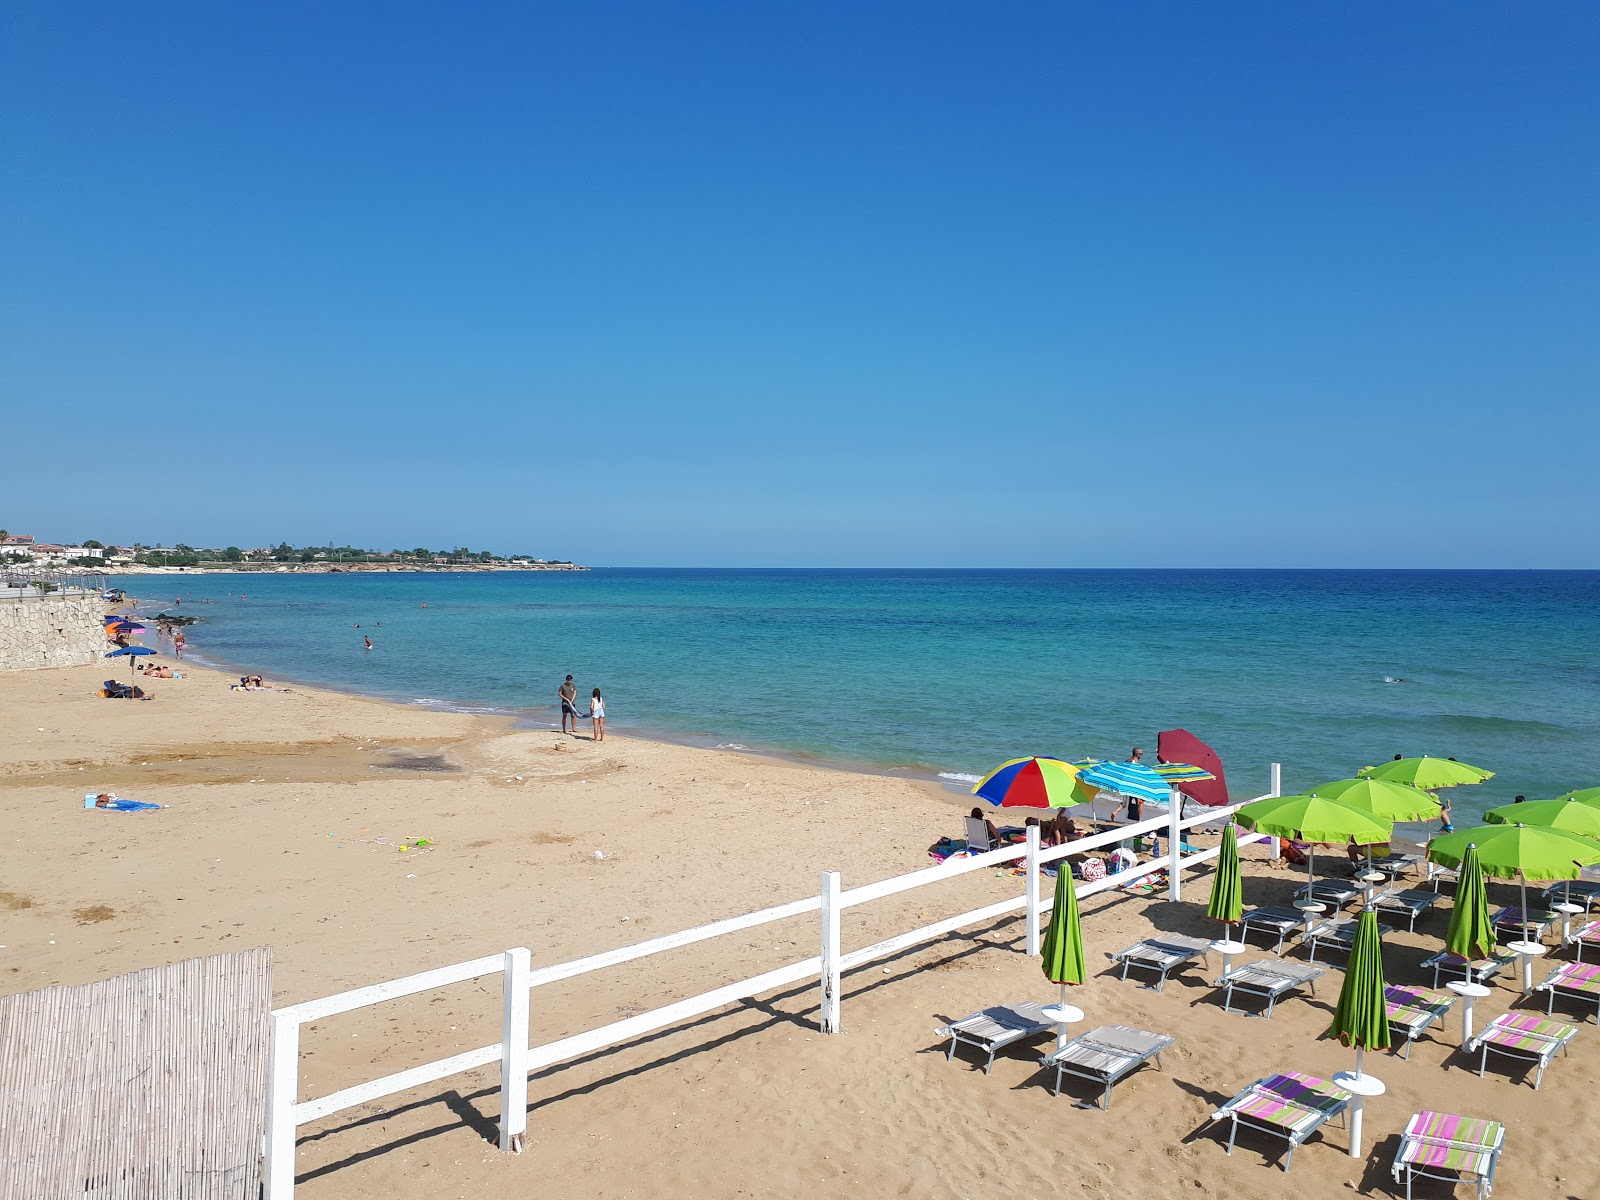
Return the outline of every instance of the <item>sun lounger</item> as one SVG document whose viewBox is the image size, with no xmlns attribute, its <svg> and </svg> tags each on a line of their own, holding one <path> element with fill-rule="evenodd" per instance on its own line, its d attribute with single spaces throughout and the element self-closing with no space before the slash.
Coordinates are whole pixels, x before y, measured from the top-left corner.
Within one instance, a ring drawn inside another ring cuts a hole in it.
<svg viewBox="0 0 1600 1200">
<path fill-rule="evenodd" d="M 1054 1094 L 1059 1097 L 1063 1073 L 1099 1082 L 1104 1088 L 1101 1109 L 1109 1109 L 1112 1089 L 1115 1083 L 1152 1058 L 1160 1069 L 1160 1054 L 1174 1043 L 1174 1037 L 1117 1025 L 1099 1027 L 1078 1037 L 1040 1060 L 1044 1069 L 1055 1068 Z"/>
<path fill-rule="evenodd" d="M 1589 880 L 1579 879 L 1554 884 L 1544 889 L 1542 897 L 1545 902 L 1551 905 L 1568 901 L 1584 905 L 1586 909 L 1591 909 L 1600 898 L 1600 882 Z"/>
<path fill-rule="evenodd" d="M 1329 949 L 1340 950 L 1348 954 L 1352 948 L 1358 924 L 1357 919 L 1350 917 L 1339 917 L 1322 922 L 1312 928 L 1304 941 L 1310 948 L 1309 961 L 1315 962 L 1318 949 Z M 1380 935 L 1393 932 L 1392 928 L 1379 924 Z"/>
<path fill-rule="evenodd" d="M 1553 1013 L 1553 1006 L 1557 993 L 1596 1006 L 1596 1017 L 1600 1021 L 1600 964 L 1589 964 L 1571 962 L 1557 965 L 1534 990 L 1548 992 L 1547 1014 Z"/>
<path fill-rule="evenodd" d="M 1231 1121 L 1227 1152 L 1231 1155 L 1240 1124 L 1286 1139 L 1288 1146 L 1283 1165 L 1286 1174 L 1291 1167 L 1294 1150 L 1331 1117 L 1343 1114 L 1352 1097 L 1351 1093 L 1324 1079 L 1297 1072 L 1290 1072 L 1265 1078 L 1249 1085 L 1211 1115 L 1211 1122 L 1227 1119 Z"/>
<path fill-rule="evenodd" d="M 1294 894 L 1296 900 L 1314 900 L 1340 909 L 1349 902 L 1362 896 L 1363 889 L 1345 880 L 1318 880 L 1298 888 Z"/>
<path fill-rule="evenodd" d="M 1600 921 L 1592 921 L 1578 928 L 1572 930 L 1565 940 L 1565 944 L 1574 945 L 1578 962 L 1583 962 L 1583 952 L 1586 947 L 1595 948 L 1600 948 Z"/>
<path fill-rule="evenodd" d="M 1382 872 L 1391 878 L 1397 878 L 1411 875 L 1417 864 L 1423 860 L 1420 855 L 1404 853 L 1392 853 L 1387 855 L 1377 856 L 1370 860 L 1370 869 Z M 1360 869 L 1365 870 L 1367 865 L 1364 861 Z"/>
<path fill-rule="evenodd" d="M 1497 934 L 1510 940 L 1542 941 L 1556 918 L 1556 914 L 1544 909 L 1530 909 L 1525 912 L 1520 907 L 1510 906 L 1499 909 L 1492 917 L 1490 922 Z"/>
<path fill-rule="evenodd" d="M 1263 1016 L 1270 1020 L 1277 999 L 1305 985 L 1315 994 L 1315 980 L 1327 972 L 1327 968 L 1306 964 L 1267 960 L 1250 963 L 1234 968 L 1219 979 L 1216 985 L 1224 989 L 1224 1012 L 1231 1011 L 1231 1003 L 1235 990 L 1263 997 L 1267 1003 Z"/>
<path fill-rule="evenodd" d="M 1447 868 L 1439 864 L 1429 861 L 1427 867 L 1426 881 L 1432 884 L 1435 891 L 1439 891 L 1441 883 L 1447 881 L 1453 884 L 1459 881 L 1459 870 L 1452 868 Z"/>
<path fill-rule="evenodd" d="M 1409 932 L 1414 932 L 1416 920 L 1441 899 L 1439 893 L 1423 889 L 1408 889 L 1381 894 L 1373 899 L 1372 906 L 1375 910 L 1407 919 Z"/>
<path fill-rule="evenodd" d="M 1475 1050 L 1481 1050 L 1480 1077 L 1484 1075 L 1489 1051 L 1536 1063 L 1537 1069 L 1533 1089 L 1538 1090 L 1545 1068 L 1558 1052 L 1563 1051 L 1579 1029 L 1575 1026 L 1525 1013 L 1508 1013 L 1496 1018 L 1465 1048 L 1469 1054 Z"/>
<path fill-rule="evenodd" d="M 1044 1017 L 1044 1005 L 1030 1002 L 989 1008 L 952 1022 L 936 1032 L 949 1039 L 947 1061 L 952 1060 L 958 1044 L 971 1045 L 986 1053 L 985 1074 L 989 1074 L 996 1052 L 1009 1045 L 1045 1033 L 1054 1033 L 1058 1025 Z"/>
<path fill-rule="evenodd" d="M 1456 997 L 1451 992 L 1396 985 L 1392 985 L 1385 988 L 1385 1009 L 1391 1033 L 1402 1036 L 1405 1040 L 1404 1058 L 1409 1059 L 1411 1044 L 1434 1023 L 1441 1022 L 1448 1013 Z"/>
<path fill-rule="evenodd" d="M 1423 970 L 1433 969 L 1433 987 L 1438 988 L 1441 972 L 1447 973 L 1452 978 L 1469 978 L 1472 983 L 1485 984 L 1503 969 L 1517 961 L 1517 955 L 1496 945 L 1489 958 L 1468 963 L 1464 958 L 1447 951 L 1441 951 L 1423 960 L 1420 965 Z"/>
<path fill-rule="evenodd" d="M 1204 959 L 1213 944 L 1207 939 L 1182 935 L 1168 934 L 1146 938 L 1121 951 L 1108 955 L 1113 962 L 1120 962 L 1122 966 L 1122 978 L 1125 982 L 1129 967 L 1134 966 L 1159 972 L 1159 978 L 1153 990 L 1162 991 L 1169 973 L 1199 958 Z"/>
<path fill-rule="evenodd" d="M 1500 1122 L 1426 1111 L 1413 1115 L 1403 1133 L 1392 1171 L 1395 1182 L 1404 1181 L 1406 1200 L 1412 1200 L 1412 1177 L 1422 1176 L 1455 1184 L 1464 1181 L 1475 1181 L 1479 1200 L 1486 1200 L 1490 1193 L 1504 1138 L 1504 1126 Z"/>
<path fill-rule="evenodd" d="M 1304 918 L 1297 910 L 1272 907 L 1260 907 L 1244 913 L 1240 923 L 1241 937 L 1252 932 L 1262 933 L 1275 938 L 1277 943 L 1275 952 L 1281 955 L 1286 938 L 1304 928 Z"/>
</svg>

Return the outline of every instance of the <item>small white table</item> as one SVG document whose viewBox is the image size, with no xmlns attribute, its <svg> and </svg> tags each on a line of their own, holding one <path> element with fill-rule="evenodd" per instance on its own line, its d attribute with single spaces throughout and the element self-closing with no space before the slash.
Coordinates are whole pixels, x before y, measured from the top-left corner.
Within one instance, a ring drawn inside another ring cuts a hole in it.
<svg viewBox="0 0 1600 1200">
<path fill-rule="evenodd" d="M 1363 1104 L 1365 1098 L 1381 1096 L 1386 1093 L 1386 1085 L 1378 1078 L 1362 1073 L 1340 1072 L 1331 1077 L 1334 1084 L 1354 1094 L 1350 1109 L 1350 1158 L 1362 1157 L 1361 1146 Z"/>
<path fill-rule="evenodd" d="M 1533 986 L 1532 977 L 1534 960 L 1548 952 L 1548 948 L 1541 943 L 1529 941 L 1517 941 L 1507 943 L 1507 948 L 1519 956 L 1523 982 L 1522 990 L 1524 994 L 1530 992 Z"/>
<path fill-rule="evenodd" d="M 1064 1047 L 1068 1041 L 1067 1026 L 1072 1023 L 1081 1022 L 1085 1014 L 1078 1008 L 1068 1005 L 1054 1005 L 1043 1008 L 1042 1016 L 1058 1024 L 1058 1036 L 1057 1049 Z"/>
<path fill-rule="evenodd" d="M 1568 902 L 1552 905 L 1552 910 L 1562 915 L 1562 945 L 1566 944 L 1570 937 L 1572 918 L 1587 911 L 1584 906 Z"/>
<path fill-rule="evenodd" d="M 1363 905 L 1371 906 L 1373 890 L 1377 884 L 1386 881 L 1387 877 L 1380 872 L 1374 871 L 1355 877 L 1363 886 L 1364 890 Z"/>
<path fill-rule="evenodd" d="M 1471 1041 L 1473 1032 L 1473 1007 L 1476 1000 L 1491 995 L 1491 989 L 1483 985 L 1465 980 L 1453 980 L 1446 982 L 1445 987 L 1463 997 L 1463 1025 L 1462 1048 L 1466 1049 Z"/>
<path fill-rule="evenodd" d="M 1223 973 L 1224 979 L 1231 971 L 1231 961 L 1233 955 L 1245 952 L 1249 948 L 1246 944 L 1238 941 L 1228 940 L 1220 940 L 1212 943 L 1211 948 L 1221 954 L 1223 958 Z"/>
<path fill-rule="evenodd" d="M 1326 911 L 1326 905 L 1314 900 L 1307 899 L 1295 901 L 1294 907 L 1304 913 L 1305 925 L 1305 936 L 1309 937 L 1315 915 Z"/>
</svg>

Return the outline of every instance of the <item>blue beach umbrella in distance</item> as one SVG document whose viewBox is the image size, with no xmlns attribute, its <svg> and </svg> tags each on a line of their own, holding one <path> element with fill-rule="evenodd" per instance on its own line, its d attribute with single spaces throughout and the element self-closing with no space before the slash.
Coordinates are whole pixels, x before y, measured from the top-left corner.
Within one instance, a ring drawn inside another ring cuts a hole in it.
<svg viewBox="0 0 1600 1200">
<path fill-rule="evenodd" d="M 141 646 L 128 646 L 106 653 L 104 657 L 128 656 L 133 657 L 154 655 L 157 651 Z"/>
</svg>

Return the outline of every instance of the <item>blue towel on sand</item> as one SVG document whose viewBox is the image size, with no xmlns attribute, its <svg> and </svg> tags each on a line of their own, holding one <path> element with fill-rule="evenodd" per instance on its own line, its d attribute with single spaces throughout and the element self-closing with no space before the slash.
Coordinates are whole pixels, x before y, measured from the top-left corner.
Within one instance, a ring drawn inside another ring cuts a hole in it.
<svg viewBox="0 0 1600 1200">
<path fill-rule="evenodd" d="M 96 806 L 97 794 L 91 793 L 85 795 L 85 809 L 94 809 L 98 807 L 105 811 L 130 812 L 138 812 L 158 809 L 162 806 L 152 803 L 142 802 L 120 798 L 114 798 L 107 804 L 103 806 Z"/>
</svg>

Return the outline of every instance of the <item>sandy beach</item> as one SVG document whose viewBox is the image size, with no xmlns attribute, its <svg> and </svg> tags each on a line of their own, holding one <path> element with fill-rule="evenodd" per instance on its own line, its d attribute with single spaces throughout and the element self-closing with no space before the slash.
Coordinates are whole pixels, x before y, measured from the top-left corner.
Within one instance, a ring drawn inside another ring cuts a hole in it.
<svg viewBox="0 0 1600 1200">
<path fill-rule="evenodd" d="M 8 674 L 0 699 L 9 760 L 0 802 L 9 840 L 0 892 L 0 991 L 82 982 L 173 960 L 264 944 L 275 948 L 275 1002 L 289 1004 L 522 945 L 548 965 L 816 893 L 820 872 L 837 868 L 849 887 L 928 866 L 927 845 L 960 829 L 961 797 L 927 784 L 611 735 L 604 742 L 513 728 L 506 719 L 443 713 L 322 691 L 235 693 L 223 674 L 184 664 L 184 680 L 149 680 L 150 703 L 97 699 L 103 666 Z M 1085 902 L 1085 940 L 1096 974 L 1071 996 L 1092 1024 L 1124 1023 L 1175 1035 L 1162 1073 L 1149 1068 L 1119 1085 L 1109 1114 L 1075 1106 L 1088 1084 L 1055 1099 L 1035 1065 L 1044 1042 L 1002 1053 L 991 1075 L 944 1054 L 938 1026 L 987 1005 L 1054 996 L 1023 947 L 1020 917 L 969 930 L 846 976 L 841 1035 L 816 1032 L 816 985 L 799 985 L 539 1074 L 531 1083 L 528 1146 L 520 1157 L 494 1150 L 498 1073 L 491 1068 L 338 1115 L 301 1130 L 299 1197 L 489 1196 L 632 1197 L 905 1195 L 947 1197 L 1190 1195 L 1208 1198 L 1395 1193 L 1387 1170 L 1406 1117 L 1423 1107 L 1498 1119 L 1508 1127 L 1495 1195 L 1505 1200 L 1600 1195 L 1600 1169 L 1586 1149 L 1600 1129 L 1589 1095 L 1600 1043 L 1590 1022 L 1536 1093 L 1523 1073 L 1492 1062 L 1486 1079 L 1456 1051 L 1458 1012 L 1401 1058 L 1368 1059 L 1389 1093 L 1367 1105 L 1365 1157 L 1351 1160 L 1345 1130 L 1332 1123 L 1299 1150 L 1289 1177 L 1277 1167 L 1282 1143 L 1245 1135 L 1231 1158 L 1206 1116 L 1245 1082 L 1279 1070 L 1348 1070 L 1353 1053 L 1323 1038 L 1341 978 L 1331 970 L 1314 996 L 1283 1001 L 1271 1022 L 1225 1013 L 1208 985 L 1220 963 L 1175 975 L 1162 994 L 1116 979 L 1102 957 L 1152 930 L 1214 934 L 1203 913 L 1209 874 L 1188 878 L 1182 903 L 1112 892 Z M 817 918 L 806 916 L 533 991 L 534 1041 L 547 1041 L 817 953 Z M 499 981 L 490 979 L 324 1021 L 303 1035 L 302 1099 L 499 1039 Z M 1021 893 L 1020 877 L 979 872 L 844 913 L 847 947 Z M 1385 941 L 1390 982 L 1427 982 L 1416 964 L 1440 944 L 1444 905 Z M 1300 879 L 1246 849 L 1245 903 L 1285 903 Z M 165 806 L 137 816 L 83 810 L 83 793 L 107 791 Z M 1507 972 L 1477 1009 L 1481 1022 L 1510 1009 L 1518 994 Z"/>
</svg>

